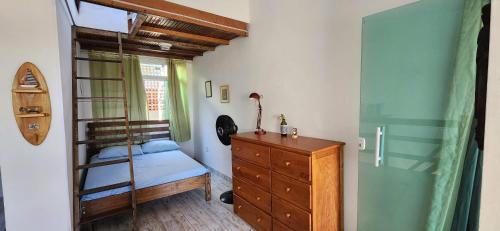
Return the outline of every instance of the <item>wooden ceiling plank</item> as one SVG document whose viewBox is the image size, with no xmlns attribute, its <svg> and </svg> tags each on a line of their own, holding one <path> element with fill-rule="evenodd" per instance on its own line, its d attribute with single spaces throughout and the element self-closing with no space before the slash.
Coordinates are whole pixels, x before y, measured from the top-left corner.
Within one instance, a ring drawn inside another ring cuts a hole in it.
<svg viewBox="0 0 500 231">
<path fill-rule="evenodd" d="M 229 40 L 222 39 L 210 37 L 199 35 L 181 32 L 172 30 L 159 28 L 148 26 L 143 26 L 139 29 L 149 32 L 153 32 L 163 34 L 168 36 L 172 36 L 180 38 L 192 40 L 197 41 L 206 42 L 221 45 L 229 45 Z"/>
<path fill-rule="evenodd" d="M 240 36 L 248 36 L 248 24 L 244 22 L 203 11 L 177 4 L 163 0 L 81 0 L 87 2 L 125 10 L 138 13 L 142 13 L 155 15 L 183 22 L 210 28 L 220 30 Z"/>
<path fill-rule="evenodd" d="M 162 39 L 149 38 L 141 36 L 136 36 L 134 39 L 128 38 L 128 34 L 122 32 L 122 38 L 133 41 L 137 42 L 141 42 L 145 41 L 147 42 L 164 43 L 168 43 L 174 46 L 179 47 L 186 49 L 196 50 L 201 51 L 214 51 L 216 47 L 195 44 L 170 40 Z M 89 28 L 83 27 L 75 27 L 78 34 L 79 33 L 107 37 L 116 38 L 118 32 L 107 31 Z"/>
<path fill-rule="evenodd" d="M 133 39 L 130 40 L 135 41 L 143 41 L 159 43 L 168 43 L 173 45 L 174 46 L 181 47 L 187 49 L 191 49 L 205 51 L 214 51 L 215 47 L 199 45 L 190 43 L 181 42 L 170 40 L 162 39 L 150 38 L 139 36 L 137 36 Z"/>
<path fill-rule="evenodd" d="M 74 28 L 76 28 L 76 32 L 79 33 L 89 34 L 93 35 L 102 36 L 108 37 L 117 38 L 117 33 L 119 32 L 108 31 L 90 28 L 84 27 L 80 27 L 78 26 Z M 126 39 L 129 37 L 128 34 L 124 33 L 120 33 L 122 34 L 122 39 Z"/>
<path fill-rule="evenodd" d="M 130 29 L 129 33 L 130 37 L 129 35 L 130 38 L 134 38 L 142 25 L 146 19 L 147 17 L 147 15 L 142 14 L 138 14 Z"/>
</svg>

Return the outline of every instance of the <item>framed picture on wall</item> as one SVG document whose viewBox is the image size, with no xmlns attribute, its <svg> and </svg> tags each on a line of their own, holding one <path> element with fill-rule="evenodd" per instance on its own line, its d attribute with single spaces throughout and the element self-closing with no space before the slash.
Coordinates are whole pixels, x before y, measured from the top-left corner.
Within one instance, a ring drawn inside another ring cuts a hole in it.
<svg viewBox="0 0 500 231">
<path fill-rule="evenodd" d="M 222 85 L 224 86 L 220 86 L 220 102 L 223 103 L 229 103 L 230 101 L 229 85 Z"/>
<path fill-rule="evenodd" d="M 212 96 L 212 86 L 211 81 L 207 81 L 206 80 L 205 85 L 206 98 L 211 98 Z"/>
</svg>

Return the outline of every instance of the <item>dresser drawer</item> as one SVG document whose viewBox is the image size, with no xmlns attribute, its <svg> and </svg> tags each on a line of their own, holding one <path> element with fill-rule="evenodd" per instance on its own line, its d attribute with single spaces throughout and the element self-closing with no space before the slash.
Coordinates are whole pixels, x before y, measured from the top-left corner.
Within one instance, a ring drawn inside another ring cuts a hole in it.
<svg viewBox="0 0 500 231">
<path fill-rule="evenodd" d="M 249 202 L 253 205 L 266 212 L 270 214 L 271 212 L 271 195 L 268 193 L 256 187 L 249 183 L 247 183 L 235 177 L 233 180 L 233 191 L 239 196 Z"/>
<path fill-rule="evenodd" d="M 272 200 L 272 216 L 276 219 L 290 227 L 295 230 L 300 231 L 307 231 L 311 230 L 311 214 L 293 205 L 288 203 L 281 199 L 273 195 Z"/>
<path fill-rule="evenodd" d="M 294 231 L 282 223 L 277 220 L 273 220 L 273 231 Z"/>
<path fill-rule="evenodd" d="M 255 207 L 240 197 L 236 195 L 234 197 L 234 212 L 245 221 L 257 230 L 259 231 L 262 230 L 272 230 L 272 218 L 264 212 Z"/>
<path fill-rule="evenodd" d="M 270 192 L 271 179 L 270 178 L 270 172 L 269 170 L 247 162 L 235 159 L 234 158 L 232 168 L 234 177 L 240 178 L 252 183 L 260 187 L 266 192 Z"/>
<path fill-rule="evenodd" d="M 289 177 L 284 176 L 278 173 L 272 172 L 272 194 L 280 197 L 304 209 L 311 210 L 311 187 L 309 184 L 298 181 Z"/>
<path fill-rule="evenodd" d="M 271 151 L 271 160 L 272 170 L 294 178 L 303 181 L 307 182 L 311 181 L 311 176 L 310 172 L 311 166 L 311 162 L 310 157 L 290 152 L 278 149 L 273 148 Z"/>
<path fill-rule="evenodd" d="M 232 140 L 232 152 L 235 157 L 251 162 L 260 166 L 268 168 L 270 165 L 270 148 L 266 146 L 259 145 L 245 142 L 237 140 Z"/>
</svg>

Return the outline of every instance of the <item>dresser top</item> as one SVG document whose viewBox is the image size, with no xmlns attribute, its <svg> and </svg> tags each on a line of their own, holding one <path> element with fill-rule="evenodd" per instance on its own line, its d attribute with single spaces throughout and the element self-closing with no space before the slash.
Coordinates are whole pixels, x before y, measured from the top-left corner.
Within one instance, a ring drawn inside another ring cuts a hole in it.
<svg viewBox="0 0 500 231">
<path fill-rule="evenodd" d="M 300 136 L 296 139 L 291 138 L 291 136 L 283 137 L 279 133 L 269 132 L 264 135 L 258 135 L 252 132 L 246 132 L 233 135 L 232 136 L 233 139 L 245 141 L 260 144 L 273 146 L 277 148 L 280 148 L 298 151 L 307 153 L 311 153 L 325 149 L 334 147 L 338 146 L 342 146 L 346 143 L 341 142 L 321 139 L 308 137 Z"/>
</svg>

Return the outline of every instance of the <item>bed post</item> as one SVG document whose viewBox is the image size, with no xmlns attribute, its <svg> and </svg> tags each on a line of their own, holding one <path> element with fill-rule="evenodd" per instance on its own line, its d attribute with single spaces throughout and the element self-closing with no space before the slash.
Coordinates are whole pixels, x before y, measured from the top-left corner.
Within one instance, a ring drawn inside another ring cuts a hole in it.
<svg viewBox="0 0 500 231">
<path fill-rule="evenodd" d="M 211 199 L 211 178 L 210 173 L 206 173 L 205 176 L 205 199 L 206 201 L 210 201 Z"/>
</svg>

